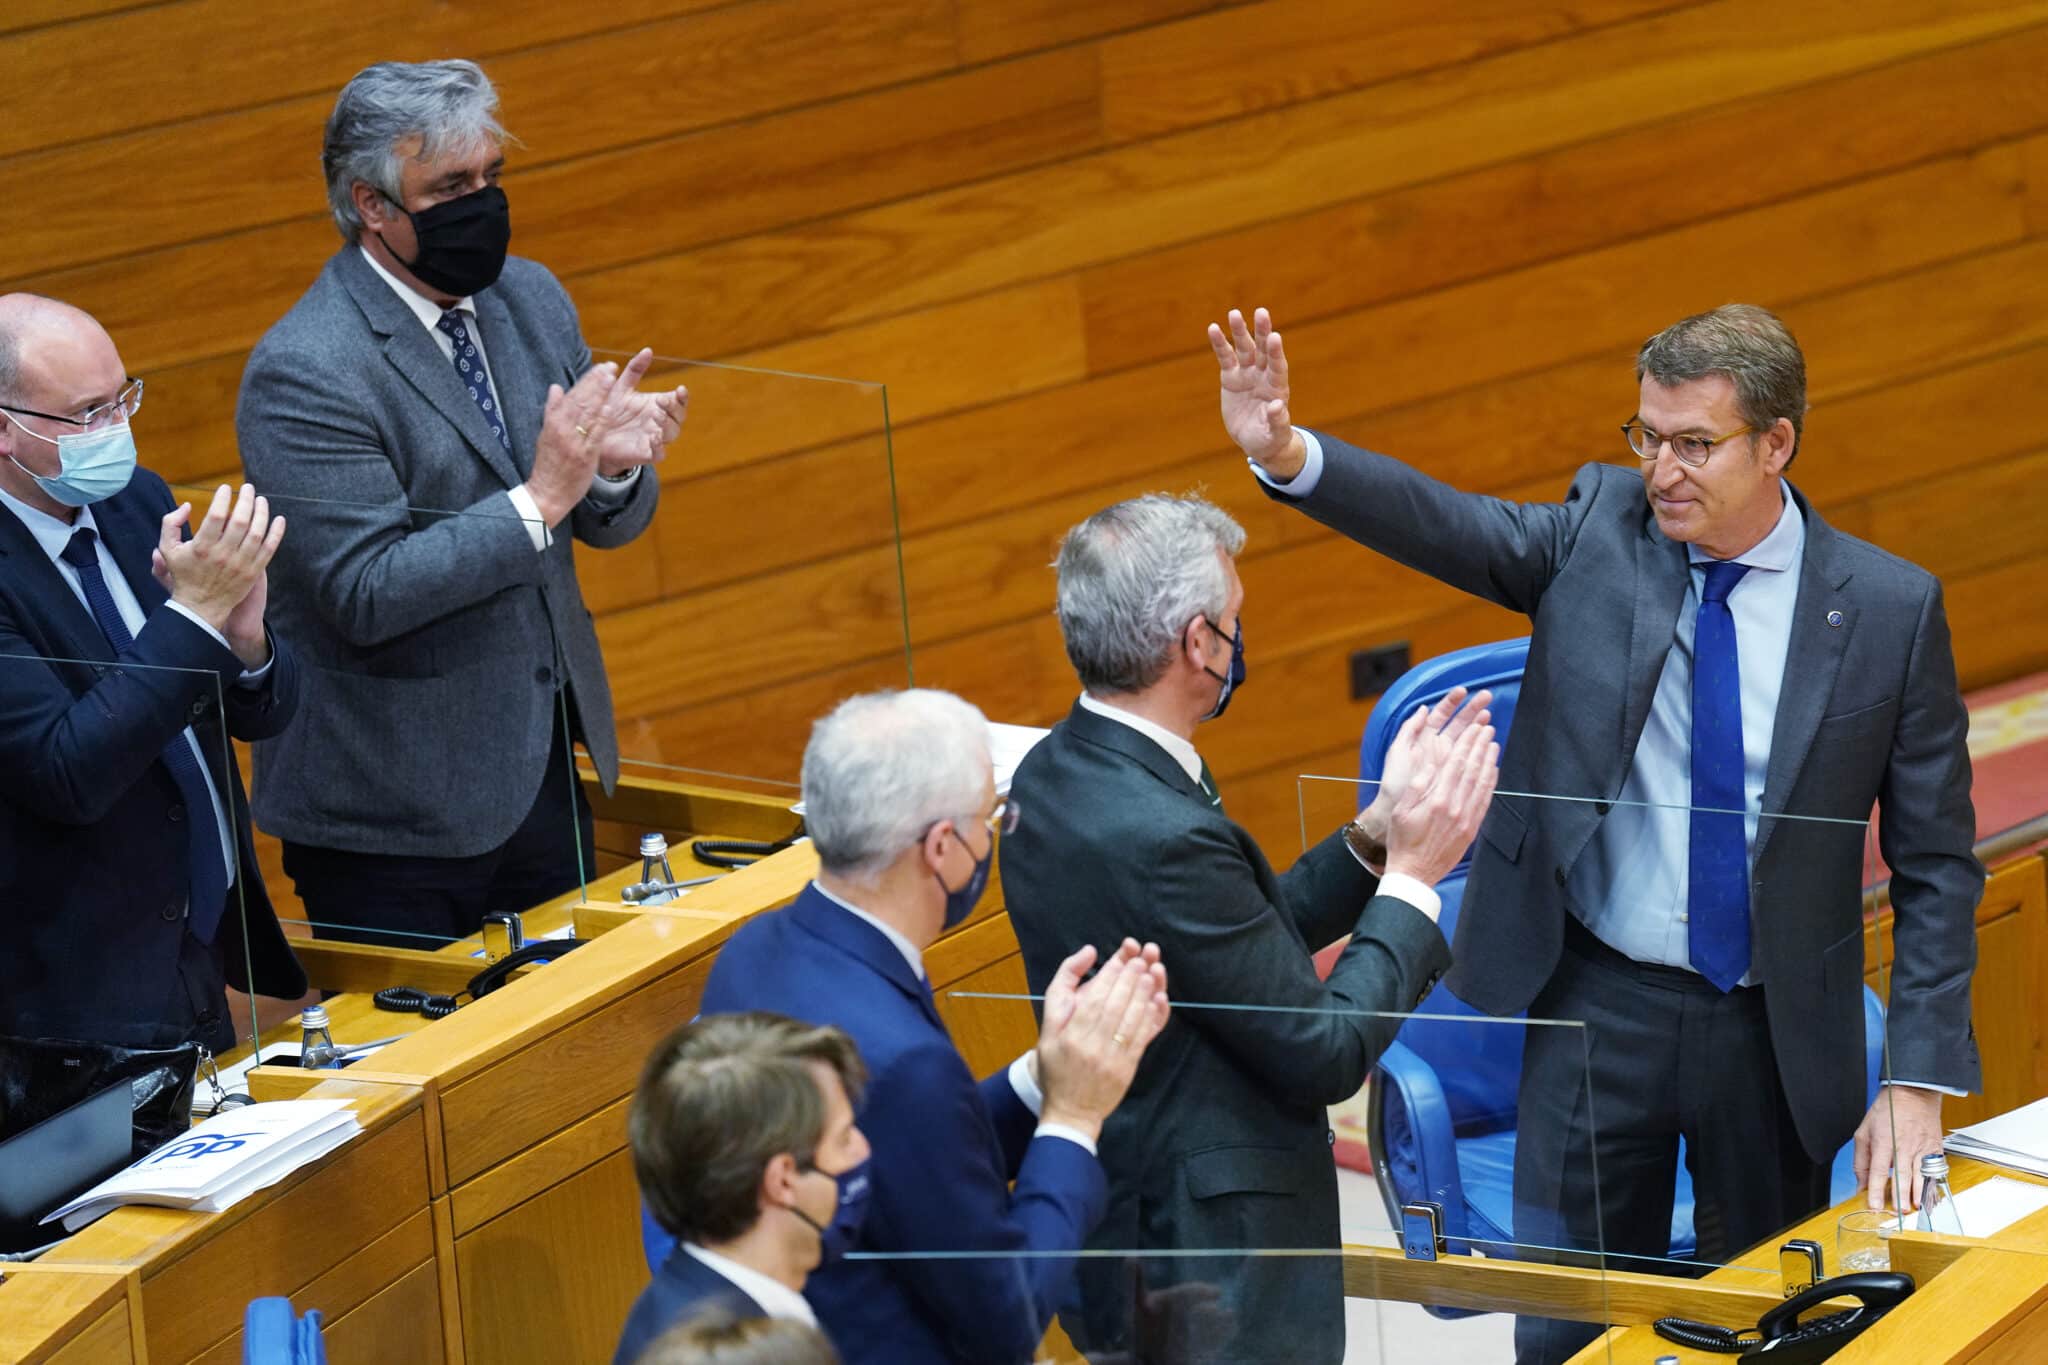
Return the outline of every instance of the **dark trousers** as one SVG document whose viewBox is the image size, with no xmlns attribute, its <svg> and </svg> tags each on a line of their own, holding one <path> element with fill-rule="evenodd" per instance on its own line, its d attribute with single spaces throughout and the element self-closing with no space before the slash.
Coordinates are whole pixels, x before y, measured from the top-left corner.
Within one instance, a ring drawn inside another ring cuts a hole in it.
<svg viewBox="0 0 2048 1365">
<path fill-rule="evenodd" d="M 1695 1194 L 1696 1261 L 1717 1265 L 1828 1204 L 1830 1162 L 1815 1163 L 1796 1135 L 1776 1065 L 1760 986 L 1721 992 L 1694 972 L 1633 961 L 1607 947 L 1571 918 L 1558 969 L 1530 1008 L 1531 1019 L 1584 1021 L 1585 1028 L 1531 1025 L 1525 1039 L 1514 1170 L 1515 1240 L 1522 1246 L 1602 1253 L 1609 1271 L 1698 1273 L 1705 1267 L 1668 1262 L 1679 1136 L 1683 1136 Z M 1565 1360 L 1603 1330 L 1593 1324 L 1522 1316 L 1515 1327 L 1519 1365 L 1548 1365 Z M 1535 1252 L 1529 1258 L 1589 1263 L 1592 1258 Z"/>
<path fill-rule="evenodd" d="M 592 810 L 572 770 L 570 739 L 558 706 L 554 742 L 537 791 L 520 826 L 499 848 L 468 857 L 401 856 L 360 853 L 285 842 L 282 862 L 304 904 L 315 937 L 430 951 L 479 931 L 484 914 L 502 911 L 520 912 L 577 889 L 592 859 Z"/>
</svg>

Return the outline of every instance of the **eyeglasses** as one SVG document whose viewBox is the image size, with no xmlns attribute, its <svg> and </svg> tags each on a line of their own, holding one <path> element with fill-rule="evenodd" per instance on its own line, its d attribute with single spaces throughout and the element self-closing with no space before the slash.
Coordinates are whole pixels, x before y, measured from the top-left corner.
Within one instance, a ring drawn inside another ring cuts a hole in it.
<svg viewBox="0 0 2048 1365">
<path fill-rule="evenodd" d="M 144 389 L 144 380 L 129 377 L 118 395 L 110 401 L 93 406 L 74 416 L 63 416 L 2 404 L 0 408 L 18 415 L 35 417 L 89 431 L 109 424 L 117 417 L 122 421 L 130 420 L 141 407 Z"/>
<path fill-rule="evenodd" d="M 1663 445 L 1668 441 L 1679 461 L 1687 466 L 1698 467 L 1706 463 L 1717 446 L 1736 437 L 1756 431 L 1753 425 L 1746 425 L 1719 436 L 1707 437 L 1692 435 L 1663 436 L 1638 421 L 1631 421 L 1620 428 L 1632 451 L 1644 462 L 1654 461 L 1659 457 Z"/>
<path fill-rule="evenodd" d="M 982 822 L 992 837 L 1013 833 L 1018 826 L 1022 808 L 1008 796 L 1000 796 L 987 816 L 983 817 Z M 918 842 L 922 840 L 941 821 L 935 821 L 926 827 L 925 833 L 919 835 Z"/>
</svg>

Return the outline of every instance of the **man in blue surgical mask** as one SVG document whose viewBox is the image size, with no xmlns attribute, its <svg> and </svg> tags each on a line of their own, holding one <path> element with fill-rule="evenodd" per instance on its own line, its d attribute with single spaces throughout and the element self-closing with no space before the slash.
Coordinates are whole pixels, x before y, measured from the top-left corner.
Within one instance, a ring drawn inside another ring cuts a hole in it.
<svg viewBox="0 0 2048 1365">
<path fill-rule="evenodd" d="M 275 736 L 297 709 L 297 667 L 265 625 L 266 569 L 287 529 L 250 487 L 218 489 L 202 518 L 137 463 L 133 426 L 145 386 L 128 375 L 111 338 L 89 314 L 55 300 L 13 293 L 0 298 L 0 772 L 0 903 L 14 911 L 9 951 L 0 955 L 0 1034 L 82 1038 L 140 1047 L 194 1040 L 220 1051 L 236 1042 L 223 984 L 294 998 L 307 987 L 268 904 L 250 845 L 246 798 L 227 740 Z"/>
<path fill-rule="evenodd" d="M 871 1075 L 858 1120 L 872 1147 L 866 1220 L 852 1256 L 813 1272 L 805 1293 L 848 1365 L 932 1365 L 1030 1360 L 1073 1273 L 1072 1254 L 1101 1216 L 1106 1187 L 1095 1143 L 1169 1011 L 1158 950 L 1127 939 L 1085 985 L 1098 951 L 1086 946 L 1068 955 L 1045 990 L 1037 1047 L 977 1086 L 941 1020 L 926 974 L 925 950 L 969 917 L 987 883 L 999 836 L 1036 816 L 999 797 L 992 778 L 986 721 L 976 707 L 946 692 L 914 690 L 855 696 L 815 724 L 802 764 L 806 827 L 818 854 L 820 874 L 790 907 L 749 921 L 720 950 L 701 1000 L 702 1011 L 768 1010 L 843 1029 L 857 1043 Z"/>
</svg>

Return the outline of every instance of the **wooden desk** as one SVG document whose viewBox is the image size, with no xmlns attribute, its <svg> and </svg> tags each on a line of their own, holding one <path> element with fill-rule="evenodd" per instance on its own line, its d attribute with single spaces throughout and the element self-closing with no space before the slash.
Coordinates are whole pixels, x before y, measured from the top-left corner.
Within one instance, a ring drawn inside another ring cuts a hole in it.
<svg viewBox="0 0 2048 1365">
<path fill-rule="evenodd" d="M 1906 1233 L 1893 1238 L 1893 1267 L 1914 1275 L 1918 1287 L 1913 1296 L 1834 1358 L 1843 1365 L 1873 1365 L 1877 1362 L 2012 1361 L 2048 1358 L 2048 1210 L 2041 1211 L 1984 1240 Z M 1717 1365 L 1731 1357 L 1682 1347 L 1658 1337 L 1647 1324 L 1616 1328 L 1572 1358 L 1571 1365 L 1649 1365 L 1662 1356 L 1676 1356 L 1682 1365 Z M 1748 1266 L 1776 1266 L 1778 1245 L 1796 1236 L 1819 1242 L 1833 1266 L 1838 1218 L 1864 1206 L 1858 1197 L 1824 1211 L 1752 1250 L 1742 1261 Z M 2048 1182 L 1965 1158 L 1951 1158 L 1951 1187 L 1960 1191 L 1998 1174 L 2037 1185 Z M 1723 1269 L 1698 1282 L 1701 1286 L 1756 1287 L 1776 1280 L 1749 1270 Z M 1677 1311 L 1677 1315 L 1734 1327 L 1754 1322 L 1756 1318 Z"/>
</svg>

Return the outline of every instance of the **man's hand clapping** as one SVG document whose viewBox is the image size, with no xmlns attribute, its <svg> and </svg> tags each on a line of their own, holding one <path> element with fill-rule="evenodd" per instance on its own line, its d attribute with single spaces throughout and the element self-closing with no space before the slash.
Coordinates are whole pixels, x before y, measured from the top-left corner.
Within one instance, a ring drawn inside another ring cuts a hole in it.
<svg viewBox="0 0 2048 1365">
<path fill-rule="evenodd" d="M 182 503 L 161 520 L 159 544 L 152 554 L 152 572 L 171 599 L 221 633 L 247 668 L 258 669 L 269 659 L 263 619 L 267 594 L 267 567 L 283 538 L 287 522 L 282 515 L 272 518 L 267 500 L 245 483 L 238 492 L 225 483 L 217 489 L 205 514 L 189 540 L 182 534 L 192 515 L 191 503 Z"/>
<path fill-rule="evenodd" d="M 1165 975 L 1157 946 L 1126 939 L 1115 955 L 1092 978 L 1082 981 L 1097 956 L 1094 946 L 1085 946 L 1064 960 L 1046 992 L 1037 1054 L 1039 1078 L 1044 1097 L 1040 1121 L 1065 1125 L 1095 1140 L 1105 1119 L 1123 1099 L 1146 1049 L 1170 1017 Z"/>
<path fill-rule="evenodd" d="M 1499 750 L 1491 724 L 1466 725 L 1442 754 L 1420 751 L 1404 792 L 1389 812 L 1387 873 L 1408 875 L 1432 887 L 1451 871 L 1474 838 L 1491 801 L 1497 781 Z"/>
<path fill-rule="evenodd" d="M 588 493 L 595 475 L 617 476 L 630 469 L 660 460 L 680 429 L 688 408 L 686 389 L 640 394 L 636 386 L 652 364 L 653 352 L 645 348 L 629 360 L 623 371 L 612 361 L 594 365 L 568 391 L 550 385 L 527 489 L 548 527 L 559 525 Z"/>
</svg>

